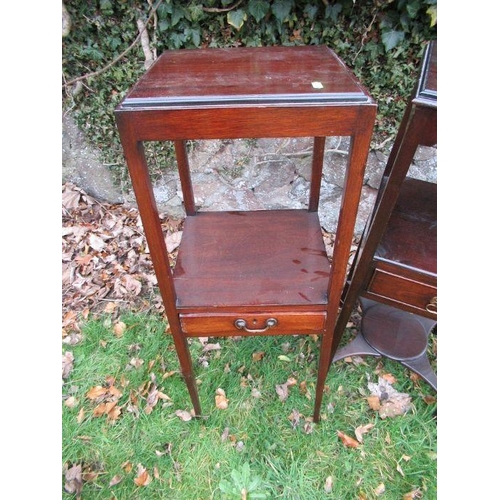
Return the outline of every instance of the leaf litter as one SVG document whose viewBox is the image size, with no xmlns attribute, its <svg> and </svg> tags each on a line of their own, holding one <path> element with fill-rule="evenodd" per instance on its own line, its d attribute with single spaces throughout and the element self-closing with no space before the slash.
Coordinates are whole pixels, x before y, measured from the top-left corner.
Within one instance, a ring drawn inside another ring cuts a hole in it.
<svg viewBox="0 0 500 500">
<path fill-rule="evenodd" d="M 405 415 L 413 406 L 409 394 L 398 392 L 392 385 L 393 378 L 383 377 L 378 377 L 378 383 L 369 382 L 368 385 L 371 395 L 367 399 L 370 406 L 374 411 L 377 411 L 382 419 Z"/>
<path fill-rule="evenodd" d="M 104 312 L 112 303 L 111 310 L 115 309 L 117 304 L 125 303 L 127 308 L 142 312 L 154 309 L 162 313 L 164 309 L 157 287 L 157 282 L 138 210 L 134 207 L 123 204 L 111 204 L 101 203 L 73 184 L 67 183 L 62 185 L 62 308 L 63 342 L 73 345 L 82 339 L 74 337 L 79 331 L 78 321 L 92 312 Z M 174 262 L 182 234 L 183 221 L 159 214 L 172 264 Z M 118 325 L 116 335 L 123 333 Z M 113 314 L 118 315 L 116 309 Z"/>
</svg>

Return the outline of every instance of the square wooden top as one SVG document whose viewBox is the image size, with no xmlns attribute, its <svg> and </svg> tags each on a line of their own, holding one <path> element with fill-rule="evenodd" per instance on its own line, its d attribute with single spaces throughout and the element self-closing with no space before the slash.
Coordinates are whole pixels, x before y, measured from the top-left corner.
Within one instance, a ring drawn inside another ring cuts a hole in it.
<svg viewBox="0 0 500 500">
<path fill-rule="evenodd" d="M 337 55 L 326 46 L 273 46 L 212 49 L 183 49 L 164 52 L 138 81 L 120 104 L 119 109 L 156 108 L 220 106 L 304 104 L 336 104 L 363 103 L 374 104 L 371 97 Z"/>
</svg>

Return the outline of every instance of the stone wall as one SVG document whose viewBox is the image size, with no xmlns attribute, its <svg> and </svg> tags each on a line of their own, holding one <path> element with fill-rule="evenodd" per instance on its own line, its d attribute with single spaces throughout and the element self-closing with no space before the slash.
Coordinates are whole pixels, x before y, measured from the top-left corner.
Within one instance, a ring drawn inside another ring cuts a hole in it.
<svg viewBox="0 0 500 500">
<path fill-rule="evenodd" d="M 202 141 L 190 143 L 188 148 L 196 203 L 200 210 L 244 210 L 298 208 L 307 207 L 311 170 L 313 138 L 293 138 L 289 139 L 254 139 Z M 99 200 L 111 203 L 135 203 L 133 193 L 120 191 L 113 183 L 109 169 L 99 161 L 99 152 L 89 146 L 69 115 L 63 118 L 63 182 L 72 182 Z M 319 211 L 320 221 L 326 231 L 334 232 L 338 216 L 343 187 L 343 180 L 350 138 L 332 137 L 327 139 Z M 371 151 L 368 159 L 355 232 L 360 235 L 372 208 L 388 155 L 377 151 Z M 183 217 L 184 213 L 178 173 L 175 165 L 165 165 L 165 174 L 153 185 L 159 211 L 168 213 L 175 217 Z M 409 176 L 437 183 L 437 147 L 419 147 L 409 172 Z"/>
</svg>

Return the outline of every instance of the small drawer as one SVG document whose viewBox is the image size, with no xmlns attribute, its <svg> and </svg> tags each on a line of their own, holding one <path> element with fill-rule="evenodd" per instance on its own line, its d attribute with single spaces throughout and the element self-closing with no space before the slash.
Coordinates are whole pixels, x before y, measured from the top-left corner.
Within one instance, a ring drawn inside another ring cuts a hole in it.
<svg viewBox="0 0 500 500">
<path fill-rule="evenodd" d="M 432 317 L 437 317 L 437 287 L 430 284 L 403 277 L 378 269 L 376 269 L 368 286 L 367 291 L 364 295 L 375 300 L 379 299 L 384 302 L 399 307 L 405 306 L 410 311 L 419 314 L 424 313 L 425 316 Z"/>
<path fill-rule="evenodd" d="M 196 313 L 180 314 L 180 321 L 183 332 L 188 336 L 228 336 L 306 334 L 321 333 L 325 326 L 326 313 L 322 311 L 308 312 L 282 312 L 254 313 L 220 313 L 216 314 L 210 313 Z"/>
</svg>

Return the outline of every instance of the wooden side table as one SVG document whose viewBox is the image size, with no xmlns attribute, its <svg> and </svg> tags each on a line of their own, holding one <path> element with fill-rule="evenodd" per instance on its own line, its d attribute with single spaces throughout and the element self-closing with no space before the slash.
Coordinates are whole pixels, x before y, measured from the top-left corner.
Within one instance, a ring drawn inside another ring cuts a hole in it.
<svg viewBox="0 0 500 500">
<path fill-rule="evenodd" d="M 437 378 L 429 363 L 426 353 L 429 335 L 437 320 L 437 184 L 406 177 L 418 145 L 434 146 L 437 142 L 437 42 L 431 42 L 426 49 L 419 80 L 407 108 L 386 167 L 372 216 L 365 230 L 343 294 L 343 305 L 336 325 L 332 353 L 333 361 L 354 355 L 382 355 L 399 361 L 423 377 L 433 388 L 437 390 Z M 351 343 L 336 350 L 358 297 L 363 311 L 361 330 Z"/>
<path fill-rule="evenodd" d="M 116 109 L 116 120 L 164 305 L 181 366 L 196 415 L 202 415 L 187 338 L 201 336 L 224 336 L 314 334 L 322 336 L 313 420 L 319 421 L 321 399 L 329 367 L 334 328 L 346 275 L 349 254 L 376 110 L 374 101 L 337 56 L 326 46 L 282 47 L 182 50 L 164 52 L 134 86 Z M 184 141 L 193 139 L 280 138 L 287 137 L 314 137 L 309 210 L 197 212 Z M 169 261 L 143 148 L 143 141 L 174 141 L 186 213 L 183 235 L 175 267 Z M 325 140 L 326 136 L 350 136 L 350 153 L 332 263 L 327 258 L 317 213 L 319 198 Z"/>
</svg>

